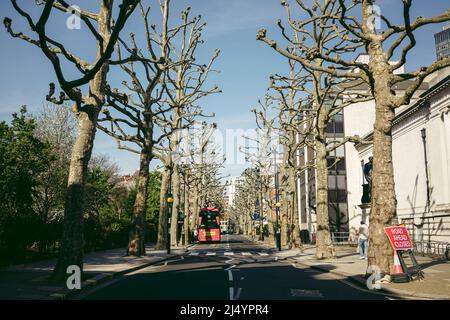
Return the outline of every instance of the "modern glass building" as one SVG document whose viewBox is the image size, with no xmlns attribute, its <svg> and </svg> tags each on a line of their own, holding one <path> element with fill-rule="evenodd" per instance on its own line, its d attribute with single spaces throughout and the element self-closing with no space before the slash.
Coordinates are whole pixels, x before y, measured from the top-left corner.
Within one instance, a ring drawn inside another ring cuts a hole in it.
<svg viewBox="0 0 450 320">
<path fill-rule="evenodd" d="M 330 230 L 336 238 L 340 237 L 342 232 L 349 233 L 349 228 L 346 173 L 345 148 L 343 144 L 330 153 L 327 159 L 328 167 L 328 191 L 329 213 Z M 301 231 L 309 233 L 312 237 L 315 232 L 315 226 L 316 192 L 316 179 L 315 168 L 308 168 L 302 172 L 299 177 L 301 221 Z M 344 124 L 343 113 L 341 112 L 333 117 L 326 129 L 326 138 L 328 142 L 334 142 L 344 140 Z M 314 150 L 309 147 L 305 147 L 299 152 L 300 164 L 304 165 L 314 160 Z"/>
<path fill-rule="evenodd" d="M 447 25 L 441 32 L 437 33 L 434 35 L 435 39 L 436 53 L 438 61 L 439 60 L 445 58 L 449 58 L 450 56 L 450 25 Z"/>
<path fill-rule="evenodd" d="M 329 211 L 330 227 L 333 232 L 349 232 L 347 194 L 345 150 L 345 148 L 343 144 L 329 154 L 327 159 L 328 165 L 328 195 Z M 336 115 L 328 125 L 326 130 L 327 136 L 327 141 L 341 141 L 344 137 L 344 125 L 342 111 Z M 337 234 L 337 238 L 341 235 Z"/>
</svg>

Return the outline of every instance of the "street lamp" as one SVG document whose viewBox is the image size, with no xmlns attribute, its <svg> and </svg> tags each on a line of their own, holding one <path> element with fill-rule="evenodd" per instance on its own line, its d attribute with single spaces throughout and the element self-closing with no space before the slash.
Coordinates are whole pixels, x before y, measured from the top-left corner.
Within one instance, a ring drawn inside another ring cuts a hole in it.
<svg viewBox="0 0 450 320">
<path fill-rule="evenodd" d="M 167 250 L 167 254 L 170 254 L 171 244 L 171 239 L 170 228 L 172 213 L 172 205 L 174 200 L 172 195 L 170 192 L 167 196 L 167 201 L 169 209 L 169 212 L 167 222 L 168 220 L 167 227 L 167 245 L 166 243 Z"/>
</svg>

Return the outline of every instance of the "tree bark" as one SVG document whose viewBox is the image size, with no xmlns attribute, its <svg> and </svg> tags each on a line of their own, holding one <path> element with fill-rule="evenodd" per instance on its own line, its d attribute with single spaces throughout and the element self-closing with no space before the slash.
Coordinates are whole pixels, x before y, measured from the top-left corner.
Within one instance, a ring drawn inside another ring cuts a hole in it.
<svg viewBox="0 0 450 320">
<path fill-rule="evenodd" d="M 77 120 L 78 134 L 72 152 L 71 156 L 64 212 L 64 226 L 60 250 L 58 258 L 53 274 L 56 279 L 64 279 L 68 276 L 66 273 L 67 267 L 71 265 L 78 265 L 81 271 L 83 270 L 83 248 L 84 244 L 83 227 L 84 192 L 88 169 L 88 164 L 91 157 L 96 130 L 96 126 L 99 113 L 104 103 L 104 91 L 108 69 L 108 62 L 105 62 L 94 77 L 89 83 L 89 95 L 84 99 L 85 104 L 80 111 L 78 109 Z M 101 5 L 98 17 L 98 29 L 105 43 L 109 41 L 111 30 L 110 28 L 112 11 L 112 1 L 104 1 Z M 103 53 L 104 48 L 99 44 L 97 48 L 97 59 L 99 59 Z"/>
<path fill-rule="evenodd" d="M 141 150 L 140 159 L 140 165 L 137 186 L 137 192 L 133 210 L 133 225 L 129 236 L 128 255 L 137 256 L 145 255 L 145 218 L 147 205 L 147 201 L 149 173 L 149 166 L 151 159 L 152 152 L 146 146 Z"/>
<path fill-rule="evenodd" d="M 280 168 L 281 186 L 280 185 L 281 191 L 281 197 L 282 207 L 280 208 L 281 230 L 281 242 L 282 246 L 286 246 L 289 241 L 289 213 L 290 209 L 289 206 L 290 204 L 288 198 L 289 189 L 288 178 L 287 180 L 288 174 L 287 170 L 288 154 L 289 154 L 286 144 L 283 151 L 283 163 Z"/>
<path fill-rule="evenodd" d="M 335 252 L 331 240 L 329 224 L 328 201 L 328 169 L 326 156 L 327 156 L 325 140 L 321 137 L 317 137 L 315 142 L 316 152 L 316 172 L 317 176 L 316 180 L 317 186 L 317 212 L 316 210 L 317 222 L 316 247 L 316 257 L 319 259 L 323 259 L 335 257 Z"/>
<path fill-rule="evenodd" d="M 184 226 L 184 244 L 187 245 L 189 244 L 189 238 L 190 230 L 189 226 L 190 210 L 190 203 L 189 198 L 190 190 L 188 186 L 189 185 L 185 185 L 184 196 L 184 211 L 185 215 Z M 186 177 L 186 181 L 188 181 L 188 177 Z"/>
<path fill-rule="evenodd" d="M 162 177 L 160 193 L 160 205 L 158 225 L 158 235 L 156 247 L 157 250 L 162 250 L 166 248 L 167 240 L 167 231 L 168 222 L 167 224 L 168 215 L 167 196 L 169 188 L 170 168 L 165 167 L 162 173 Z"/>
<path fill-rule="evenodd" d="M 181 204 L 180 199 L 180 179 L 178 167 L 177 165 L 174 165 L 173 171 L 171 179 L 172 179 L 173 193 L 174 199 L 172 212 L 170 229 L 171 235 L 171 246 L 177 247 L 177 241 L 178 219 L 178 212 Z"/>
<path fill-rule="evenodd" d="M 83 265 L 83 247 L 84 243 L 83 230 L 84 189 L 88 170 L 88 163 L 91 156 L 96 127 L 95 121 L 98 115 L 98 109 L 93 106 L 89 108 L 92 113 L 83 112 L 78 117 L 78 133 L 73 150 L 70 164 L 68 181 L 65 204 L 63 232 L 62 240 L 58 258 L 54 271 L 54 276 L 58 279 L 64 279 L 66 276 L 66 270 L 69 265 L 78 265 L 82 271 Z"/>
<path fill-rule="evenodd" d="M 196 183 L 194 187 L 193 197 L 192 214 L 191 229 L 194 229 L 196 226 L 198 222 L 199 208 L 199 201 L 198 192 L 199 194 L 198 186 Z"/>
<path fill-rule="evenodd" d="M 274 209 L 273 209 L 269 207 L 268 210 L 268 219 L 269 239 L 269 244 L 273 245 L 274 246 L 276 245 L 275 236 L 276 228 L 274 218 L 273 219 L 274 213 Z M 268 189 L 267 192 L 267 199 L 271 199 L 270 191 Z"/>
<path fill-rule="evenodd" d="M 300 232 L 299 219 L 299 211 L 297 199 L 297 180 L 294 168 L 289 168 L 289 180 L 290 190 L 293 190 L 291 200 L 292 198 L 292 215 L 291 238 L 291 243 L 294 248 L 300 248 L 301 246 Z"/>
<path fill-rule="evenodd" d="M 376 113 L 373 138 L 373 161 L 372 184 L 372 194 L 371 209 L 369 221 L 369 244 L 368 259 L 369 265 L 377 265 L 382 273 L 389 274 L 393 265 L 393 251 L 384 232 L 384 227 L 394 224 L 396 217 L 396 199 L 394 177 L 394 172 L 392 158 L 392 124 L 395 114 L 394 108 L 392 104 L 392 97 L 389 84 L 390 76 L 387 70 L 388 62 L 384 61 L 381 45 L 374 44 L 368 48 L 371 58 L 370 66 L 374 73 L 374 93 Z"/>
</svg>

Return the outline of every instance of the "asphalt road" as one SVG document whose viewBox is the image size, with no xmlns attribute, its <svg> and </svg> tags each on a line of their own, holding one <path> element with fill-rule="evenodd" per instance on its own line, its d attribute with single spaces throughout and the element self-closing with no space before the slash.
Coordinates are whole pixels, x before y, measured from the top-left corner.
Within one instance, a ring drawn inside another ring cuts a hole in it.
<svg viewBox="0 0 450 320">
<path fill-rule="evenodd" d="M 223 235 L 221 243 L 213 244 L 197 244 L 189 248 L 189 252 L 180 257 L 130 273 L 107 284 L 98 287 L 84 295 L 83 299 L 90 300 L 132 299 L 169 300 L 310 300 L 348 300 L 352 299 L 365 300 L 387 300 L 385 296 L 362 290 L 343 281 L 338 280 L 329 274 L 299 265 L 287 260 L 280 260 L 274 255 L 274 251 L 238 235 Z"/>
</svg>

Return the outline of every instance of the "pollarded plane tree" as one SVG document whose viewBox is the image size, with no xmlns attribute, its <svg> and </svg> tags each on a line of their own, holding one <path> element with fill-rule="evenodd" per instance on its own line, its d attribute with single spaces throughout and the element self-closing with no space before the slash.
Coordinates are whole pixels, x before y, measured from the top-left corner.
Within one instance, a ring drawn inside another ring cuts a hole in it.
<svg viewBox="0 0 450 320">
<path fill-rule="evenodd" d="M 281 179 L 280 180 L 280 189 L 282 206 L 280 219 L 281 223 L 281 240 L 283 245 L 289 244 L 289 246 L 297 248 L 301 246 L 300 235 L 299 214 L 299 210 L 296 199 L 298 194 L 296 177 L 304 170 L 308 167 L 313 167 L 313 164 L 301 165 L 298 162 L 298 153 L 300 146 L 305 144 L 304 134 L 300 136 L 303 140 L 299 140 L 299 130 L 305 127 L 309 123 L 306 119 L 299 122 L 298 117 L 305 112 L 304 106 L 310 106 L 309 100 L 309 96 L 304 94 L 303 85 L 310 79 L 302 73 L 302 69 L 296 71 L 296 65 L 299 65 L 295 61 L 289 60 L 290 72 L 290 76 L 286 77 L 277 75 L 271 76 L 271 86 L 266 94 L 264 103 L 259 102 L 259 109 L 253 109 L 252 111 L 255 115 L 256 123 L 259 130 L 266 130 L 276 135 L 277 140 L 276 145 L 280 144 L 283 148 L 282 155 L 282 164 L 280 168 Z"/>
<path fill-rule="evenodd" d="M 262 180 L 261 171 L 257 163 L 254 163 L 252 167 L 245 169 L 241 175 L 243 179 L 241 183 L 236 188 L 236 194 L 232 210 L 233 214 L 236 218 L 239 228 L 243 230 L 243 234 L 251 237 L 256 238 L 256 222 L 254 215 L 257 209 L 257 202 L 260 198 L 261 186 Z M 275 244 L 274 236 L 275 230 L 277 227 L 272 218 L 272 209 L 275 207 L 270 202 L 266 200 L 266 212 L 264 213 L 268 219 L 269 225 L 269 241 L 273 244 Z M 262 215 L 264 211 L 260 210 L 260 215 Z M 263 223 L 261 218 L 258 223 Z M 272 225 L 272 230 L 270 230 L 270 225 Z M 263 183 L 263 188 L 265 187 Z M 260 226 L 260 231 L 262 231 Z"/>
<path fill-rule="evenodd" d="M 253 201 L 259 204 L 260 216 L 261 222 L 265 216 L 269 225 L 269 242 L 275 243 L 275 234 L 277 226 L 275 224 L 270 213 L 275 208 L 273 203 L 270 200 L 270 191 L 273 186 L 273 175 L 271 171 L 275 172 L 274 167 L 275 165 L 273 157 L 274 153 L 278 144 L 277 138 L 274 134 L 273 125 L 274 118 L 261 122 L 257 116 L 255 119 L 257 128 L 255 132 L 257 136 L 243 136 L 245 143 L 239 147 L 239 151 L 244 154 L 246 162 L 251 163 L 255 172 L 249 171 L 256 174 L 256 191 Z M 264 101 L 258 100 L 258 107 L 251 110 L 255 115 L 257 108 L 261 109 L 265 116 L 265 119 L 270 119 L 268 114 L 272 101 L 271 96 L 265 95 Z M 263 232 L 264 225 L 260 224 L 260 232 Z M 253 174 L 247 177 L 252 178 Z"/>
<path fill-rule="evenodd" d="M 282 132 L 287 133 L 286 145 L 288 152 L 286 159 L 287 166 L 291 168 L 290 185 L 295 183 L 292 178 L 311 168 L 315 168 L 316 190 L 316 216 L 317 220 L 316 253 L 317 258 L 326 258 L 334 256 L 335 252 L 331 241 L 328 193 L 328 172 L 338 161 L 343 161 L 342 157 L 334 157 L 333 162 L 328 163 L 330 154 L 348 142 L 355 143 L 368 143 L 357 136 L 331 135 L 327 134 L 326 129 L 331 125 L 335 116 L 341 113 L 346 106 L 358 102 L 369 101 L 372 96 L 362 93 L 356 93 L 344 100 L 344 91 L 350 90 L 360 83 L 352 81 L 341 81 L 335 82 L 333 77 L 326 75 L 322 80 L 317 78 L 318 73 L 308 72 L 304 75 L 299 74 L 294 78 L 274 77 L 272 87 L 278 94 L 282 113 L 287 113 L 281 121 Z M 293 102 L 288 94 L 291 90 L 301 92 L 303 97 Z M 297 160 L 298 154 L 305 146 L 307 150 L 302 151 L 305 164 L 300 165 Z M 313 159 L 305 160 L 309 150 L 313 151 Z M 338 214 L 333 220 L 336 225 L 342 217 Z M 296 85 L 292 85 L 294 81 L 298 81 Z M 283 91 L 287 89 L 288 95 Z M 307 173 L 305 179 L 309 179 Z"/>
<path fill-rule="evenodd" d="M 269 224 L 269 241 L 275 244 L 275 233 L 278 227 L 273 219 L 272 214 L 267 213 L 275 211 L 275 203 L 270 200 L 270 191 L 274 184 L 275 167 L 276 165 L 274 158 L 279 142 L 275 125 L 276 117 L 270 112 L 274 102 L 273 97 L 266 93 L 263 103 L 260 99 L 258 102 L 258 107 L 250 110 L 255 114 L 255 122 L 257 127 L 256 131 L 257 135 L 256 139 L 248 136 L 243 136 L 246 142 L 246 146 L 240 146 L 240 151 L 244 153 L 246 161 L 251 162 L 253 167 L 257 170 L 257 184 L 260 188 L 258 196 L 261 208 L 261 214 L 267 217 Z M 282 240 L 286 239 L 287 233 L 287 226 L 286 215 L 281 215 Z M 256 151 L 252 151 L 252 149 L 256 148 Z M 257 146 L 252 147 L 252 144 Z"/>
<path fill-rule="evenodd" d="M 209 117 L 204 114 L 202 108 L 195 106 L 183 107 L 183 112 L 177 112 L 171 115 L 167 121 L 169 125 L 165 127 L 160 127 L 163 132 L 176 130 L 176 134 L 161 141 L 154 149 L 155 156 L 162 164 L 162 180 L 160 194 L 161 201 L 160 214 L 160 218 L 158 228 L 158 239 L 157 246 L 161 248 L 165 248 L 168 231 L 167 229 L 168 213 L 169 209 L 165 200 L 170 192 L 174 200 L 172 206 L 175 210 L 172 211 L 170 230 L 171 234 L 175 234 L 177 226 L 172 224 L 173 219 L 177 220 L 177 211 L 181 205 L 181 180 L 180 170 L 186 163 L 190 164 L 192 171 L 191 180 L 196 182 L 193 188 L 193 205 L 194 219 L 198 211 L 197 209 L 202 205 L 203 198 L 201 192 L 201 187 L 205 178 L 205 157 L 208 151 L 207 147 L 216 127 L 215 123 L 209 125 L 204 121 L 200 128 L 193 126 L 198 122 L 193 119 L 200 117 Z M 198 136 L 198 148 L 189 144 Z M 172 245 L 176 246 L 175 240 L 171 237 Z M 187 151 L 185 146 L 188 145 Z"/>
<path fill-rule="evenodd" d="M 185 63 L 185 61 L 171 61 L 171 47 L 179 34 L 184 32 L 194 21 L 182 20 L 177 26 L 169 26 L 170 10 L 170 0 L 160 1 L 161 19 L 161 25 L 158 29 L 156 25 L 149 22 L 150 8 L 139 4 L 139 10 L 143 21 L 144 49 L 140 48 L 134 33 L 130 33 L 130 39 L 129 44 L 120 37 L 117 47 L 118 56 L 121 61 L 120 68 L 130 80 L 123 80 L 123 90 L 106 86 L 107 108 L 103 110 L 103 116 L 99 119 L 97 127 L 102 131 L 116 140 L 120 149 L 139 154 L 140 158 L 139 173 L 137 179 L 137 193 L 133 208 L 133 226 L 130 231 L 128 247 L 128 255 L 138 256 L 145 255 L 145 232 L 144 228 L 149 170 L 149 165 L 154 157 L 153 147 L 172 134 L 173 130 L 162 132 L 157 125 L 170 126 L 170 122 L 165 115 L 182 106 L 168 104 L 164 96 L 166 83 L 165 75 L 179 64 Z M 126 60 L 122 58 L 122 51 L 133 58 Z"/>
<path fill-rule="evenodd" d="M 221 92 L 217 85 L 209 86 L 208 80 L 211 73 L 216 72 L 213 68 L 215 62 L 219 55 L 220 51 L 216 49 L 211 58 L 206 64 L 201 64 L 196 61 L 197 52 L 199 48 L 204 42 L 201 37 L 206 23 L 202 21 L 201 14 L 190 19 L 190 6 L 182 12 L 181 18 L 183 23 L 188 26 L 179 35 L 176 42 L 178 46 L 169 45 L 173 62 L 181 62 L 164 75 L 165 87 L 166 103 L 175 107 L 170 118 L 171 125 L 168 127 L 164 125 L 160 127 L 162 131 L 178 129 L 183 126 L 184 119 L 194 116 L 199 117 L 204 117 L 203 111 L 202 107 L 198 104 L 201 99 L 210 95 Z M 181 135 L 172 135 L 168 140 L 166 144 L 159 148 L 159 151 L 156 156 L 163 164 L 164 168 L 161 195 L 166 194 L 169 186 L 169 182 L 176 188 L 175 193 L 179 195 L 179 174 L 177 173 L 172 176 L 173 171 L 179 169 L 174 164 L 177 159 L 173 159 L 173 155 L 176 151 L 181 141 Z M 160 219 L 158 230 L 158 238 L 157 247 L 163 247 L 166 240 L 165 223 Z M 160 218 L 167 214 L 166 209 L 162 204 L 160 212 Z M 173 208 L 179 207 L 179 196 L 174 198 Z M 173 233 L 176 229 L 176 220 L 171 219 L 172 222 L 171 229 Z M 176 216 L 176 210 L 173 210 L 172 217 Z M 171 181 L 173 177 L 176 181 Z"/>
<path fill-rule="evenodd" d="M 65 204 L 64 221 L 64 228 L 59 255 L 54 272 L 56 278 L 66 278 L 66 268 L 71 265 L 78 265 L 82 271 L 83 263 L 83 211 L 84 189 L 86 180 L 88 163 L 91 155 L 95 136 L 98 115 L 105 101 L 104 94 L 105 83 L 109 65 L 120 62 L 110 60 L 120 33 L 124 27 L 127 20 L 137 6 L 138 0 L 124 0 L 120 2 L 117 18 L 113 18 L 114 0 L 99 1 L 99 12 L 92 12 L 85 10 L 76 10 L 76 13 L 92 35 L 93 39 L 92 46 L 96 47 L 96 53 L 94 61 L 90 62 L 74 53 L 67 50 L 65 45 L 50 35 L 49 20 L 55 16 L 55 9 L 65 13 L 75 10 L 64 0 L 47 0 L 37 1 L 35 5 L 42 6 L 42 10 L 37 21 L 14 0 L 10 0 L 12 6 L 19 16 L 25 19 L 32 32 L 37 37 L 29 36 L 22 32 L 15 32 L 12 25 L 12 18 L 4 17 L 3 23 L 7 31 L 11 36 L 25 41 L 39 48 L 49 61 L 53 69 L 59 85 L 62 90 L 58 98 L 54 97 L 56 86 L 52 82 L 46 99 L 56 104 L 62 104 L 66 101 L 72 101 L 78 127 L 76 140 L 72 151 Z M 75 71 L 79 73 L 73 79 L 69 79 L 68 73 Z M 81 88 L 87 84 L 85 91 Z"/>
<path fill-rule="evenodd" d="M 292 54 L 267 37 L 265 29 L 259 30 L 258 39 L 266 43 L 285 57 L 298 61 L 304 66 L 315 72 L 325 73 L 337 78 L 350 79 L 364 83 L 369 89 L 375 101 L 375 118 L 373 140 L 373 182 L 369 234 L 369 265 L 377 265 L 383 274 L 390 274 L 393 263 L 393 253 L 382 228 L 396 223 L 396 200 L 392 158 L 392 126 L 396 109 L 411 102 L 427 76 L 450 65 L 450 58 L 445 58 L 434 62 L 430 65 L 410 72 L 399 73 L 395 71 L 405 65 L 408 55 L 416 45 L 415 32 L 428 25 L 450 21 L 450 9 L 433 17 L 411 16 L 412 0 L 402 0 L 403 24 L 394 24 L 384 15 L 378 14 L 374 6 L 375 1 L 371 0 L 348 1 L 344 0 L 333 1 L 329 0 L 321 1 L 317 0 L 310 6 L 303 1 L 297 1 L 298 7 L 308 17 L 303 21 L 294 21 L 287 1 L 283 0 L 282 5 L 287 9 L 289 28 L 307 37 L 310 41 L 302 38 L 294 43 L 302 54 Z M 331 36 L 343 44 L 330 46 L 323 50 L 321 42 L 316 39 L 318 32 L 324 30 L 326 26 L 332 31 Z M 351 52 L 358 50 L 368 53 L 369 59 L 368 63 L 359 62 Z M 395 95 L 394 86 L 400 83 L 406 87 L 403 95 Z M 397 58 L 396 62 L 391 64 L 389 60 Z M 280 23 L 284 36 L 286 30 Z M 321 60 L 322 64 L 314 63 Z M 378 20 L 381 26 L 376 26 Z M 286 35 L 285 39 L 292 40 Z"/>
<path fill-rule="evenodd" d="M 193 229 L 197 221 L 199 209 L 204 203 L 204 199 L 202 189 L 202 185 L 205 177 L 203 173 L 205 171 L 206 159 L 213 152 L 209 150 L 209 146 L 212 142 L 211 139 L 217 127 L 215 123 L 209 124 L 205 121 L 199 123 L 195 120 L 195 116 L 190 116 L 191 125 L 187 130 L 184 130 L 180 141 L 181 143 L 175 153 L 178 159 L 178 168 L 184 184 L 186 185 L 185 193 L 190 201 L 185 201 L 184 205 L 186 212 L 190 211 L 190 216 L 189 223 L 186 219 L 185 224 L 189 224 L 184 230 Z"/>
<path fill-rule="evenodd" d="M 247 168 L 240 176 L 244 178 L 240 185 L 236 187 L 236 193 L 233 206 L 233 215 L 235 215 L 238 223 L 238 230 L 242 231 L 243 235 L 255 237 L 256 234 L 255 223 L 253 219 L 253 213 L 255 212 L 258 189 L 257 187 L 258 183 L 258 176 L 256 168 Z"/>
<path fill-rule="evenodd" d="M 213 135 L 217 127 L 215 123 L 210 124 L 203 122 L 199 127 L 195 126 L 187 131 L 182 144 L 178 149 L 178 161 L 177 166 L 183 181 L 187 188 L 185 190 L 185 201 L 184 208 L 192 212 L 191 226 L 187 226 L 189 221 L 185 221 L 185 230 L 189 229 L 193 229 L 198 219 L 198 214 L 201 207 L 213 204 L 222 208 L 224 207 L 222 198 L 224 185 L 219 181 L 223 178 L 219 176 L 219 169 L 223 167 L 225 159 L 222 155 L 220 148 L 212 141 Z M 186 197 L 192 200 L 190 208 L 188 203 L 186 203 Z"/>
<path fill-rule="evenodd" d="M 297 199 L 300 191 L 297 187 L 297 178 L 301 172 L 307 168 L 309 164 L 301 166 L 299 162 L 299 153 L 300 145 L 305 143 L 304 135 L 299 135 L 299 130 L 302 131 L 308 121 L 299 121 L 299 118 L 304 111 L 304 106 L 309 106 L 309 97 L 302 89 L 305 84 L 310 80 L 308 76 L 303 74 L 303 69 L 298 67 L 298 63 L 289 59 L 289 77 L 285 77 L 277 75 L 272 76 L 270 90 L 271 98 L 274 102 L 273 107 L 277 114 L 276 128 L 273 129 L 277 132 L 280 143 L 283 147 L 283 159 L 281 169 L 281 190 L 285 211 L 287 216 L 287 220 L 282 226 L 282 234 L 286 240 L 282 240 L 283 244 L 289 244 L 289 247 L 301 247 L 299 218 L 300 210 Z M 256 116 L 262 122 L 266 121 L 263 113 L 259 112 Z M 277 86 L 277 82 L 282 82 L 282 86 Z M 303 137 L 302 141 L 299 137 Z"/>
</svg>

